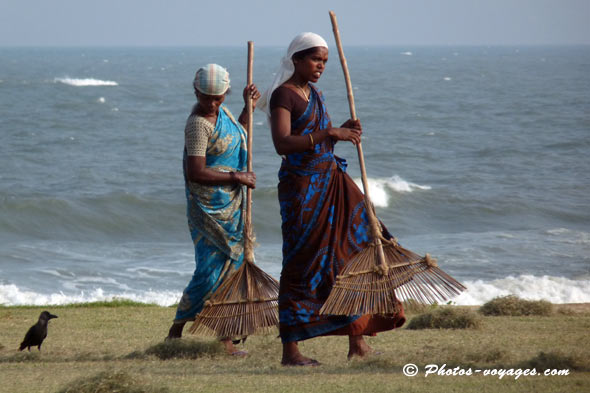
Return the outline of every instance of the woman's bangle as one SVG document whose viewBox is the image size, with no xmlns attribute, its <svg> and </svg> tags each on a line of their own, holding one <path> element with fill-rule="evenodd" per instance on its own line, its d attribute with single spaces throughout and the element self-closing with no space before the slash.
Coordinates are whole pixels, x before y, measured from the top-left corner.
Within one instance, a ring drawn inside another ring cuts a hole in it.
<svg viewBox="0 0 590 393">
<path fill-rule="evenodd" d="M 313 149 L 315 145 L 314 142 L 313 137 L 311 133 L 307 134 L 309 135 L 311 147 Z"/>
</svg>

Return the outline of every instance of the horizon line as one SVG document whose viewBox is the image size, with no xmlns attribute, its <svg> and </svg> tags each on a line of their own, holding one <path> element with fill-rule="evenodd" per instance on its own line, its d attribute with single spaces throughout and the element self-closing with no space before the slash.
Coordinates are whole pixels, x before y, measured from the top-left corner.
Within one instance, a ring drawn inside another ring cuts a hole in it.
<svg viewBox="0 0 590 393">
<path fill-rule="evenodd" d="M 241 48 L 244 44 L 221 44 L 217 45 L 209 44 L 0 44 L 0 48 Z M 442 43 L 431 44 L 423 43 L 414 43 L 402 44 L 397 43 L 393 44 L 350 44 L 346 47 L 444 47 L 515 47 L 568 46 L 590 46 L 590 43 L 496 43 L 492 44 L 488 43 L 450 43 L 446 44 Z M 258 44 L 258 48 L 284 48 L 286 45 L 272 44 Z"/>
</svg>

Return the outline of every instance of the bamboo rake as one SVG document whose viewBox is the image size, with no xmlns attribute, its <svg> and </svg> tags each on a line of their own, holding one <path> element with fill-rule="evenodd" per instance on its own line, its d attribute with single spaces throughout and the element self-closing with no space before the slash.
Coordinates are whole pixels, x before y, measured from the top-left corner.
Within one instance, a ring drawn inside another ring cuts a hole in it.
<svg viewBox="0 0 590 393">
<path fill-rule="evenodd" d="M 381 232 L 380 225 L 376 216 L 373 205 L 370 199 L 369 191 L 363 151 L 361 142 L 356 144 L 361 173 L 362 184 L 365 197 L 365 203 L 372 234 L 377 250 L 378 261 L 377 268 L 385 275 L 388 270 L 388 266 L 385 261 L 385 257 L 381 240 Z M 357 120 L 353 91 L 346 59 L 342 47 L 336 16 L 334 12 L 330 10 L 330 15 L 335 39 L 345 79 L 351 119 Z"/>
<path fill-rule="evenodd" d="M 385 239 L 370 198 L 362 146 L 359 142 L 357 149 L 365 198 L 365 203 L 372 240 L 372 244 L 355 256 L 337 277 L 330 294 L 320 311 L 321 314 L 336 315 L 394 314 L 399 311 L 397 293 L 404 299 L 433 304 L 437 299 L 445 300 L 465 289 L 463 285 L 439 269 L 435 260 L 428 255 L 421 257 L 417 254 L 400 246 L 395 239 Z M 345 79 L 351 118 L 357 120 L 354 102 L 354 97 L 346 60 L 343 51 L 335 12 L 329 11 L 335 39 Z"/>
</svg>

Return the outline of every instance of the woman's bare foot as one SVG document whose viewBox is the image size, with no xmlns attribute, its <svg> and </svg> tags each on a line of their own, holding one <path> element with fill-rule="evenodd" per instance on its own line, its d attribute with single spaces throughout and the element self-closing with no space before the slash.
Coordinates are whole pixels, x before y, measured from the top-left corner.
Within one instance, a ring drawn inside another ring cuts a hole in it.
<svg viewBox="0 0 590 393">
<path fill-rule="evenodd" d="M 224 338 L 220 340 L 222 344 L 223 344 L 227 354 L 234 356 L 243 357 L 244 357 L 249 353 L 246 351 L 237 349 L 234 344 L 230 338 Z"/>
<path fill-rule="evenodd" d="M 173 323 L 169 330 L 168 336 L 166 337 L 166 341 L 168 340 L 177 339 L 181 338 L 183 329 L 186 322 L 182 322 L 180 323 Z"/>
<path fill-rule="evenodd" d="M 298 348 L 297 342 L 283 343 L 283 354 L 281 362 L 282 366 L 316 366 L 321 364 L 317 360 L 303 356 L 300 352 Z"/>
<path fill-rule="evenodd" d="M 348 360 L 355 356 L 358 356 L 362 358 L 369 354 L 373 352 L 372 348 L 365 342 L 363 336 L 362 335 L 358 336 L 349 336 L 349 347 Z"/>
</svg>

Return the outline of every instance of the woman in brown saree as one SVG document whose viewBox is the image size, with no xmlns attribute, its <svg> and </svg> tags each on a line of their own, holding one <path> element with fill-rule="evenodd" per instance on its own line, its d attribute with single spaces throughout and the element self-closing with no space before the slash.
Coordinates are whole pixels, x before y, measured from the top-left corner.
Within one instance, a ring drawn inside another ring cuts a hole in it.
<svg viewBox="0 0 590 393">
<path fill-rule="evenodd" d="M 372 351 L 363 339 L 363 335 L 371 335 L 401 326 L 406 320 L 400 303 L 397 315 L 321 316 L 319 311 L 332 289 L 336 276 L 357 253 L 369 246 L 369 229 L 363 194 L 346 172 L 346 161 L 333 154 L 336 141 L 360 142 L 362 129 L 359 121 L 348 120 L 341 127 L 333 128 L 321 94 L 314 86 L 324 71 L 329 56 L 326 41 L 315 33 L 302 33 L 293 40 L 271 87 L 262 98 L 258 106 L 270 116 L 273 143 L 278 154 L 283 156 L 279 177 L 278 190 L 282 221 L 283 245 L 283 265 L 280 279 L 279 302 L 280 334 L 283 345 L 282 365 L 318 365 L 318 361 L 302 356 L 296 342 L 318 336 L 329 335 L 347 335 L 349 339 L 348 358 L 366 355 Z M 384 237 L 392 237 L 384 227 Z"/>
</svg>

